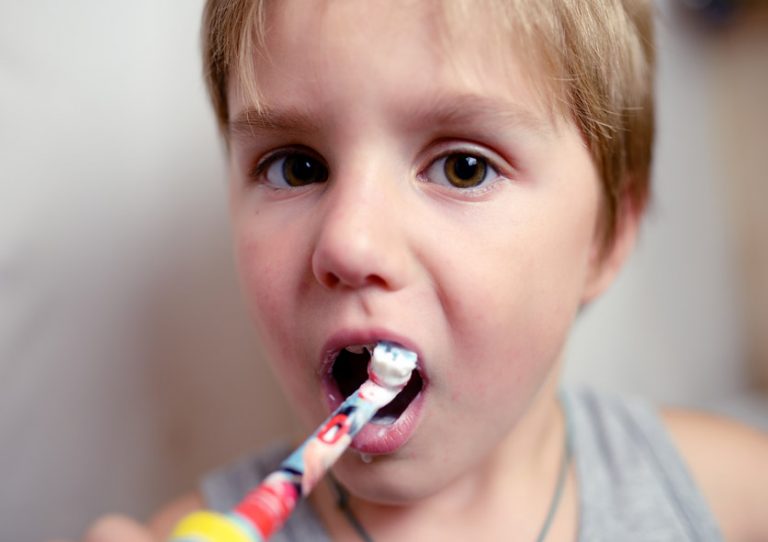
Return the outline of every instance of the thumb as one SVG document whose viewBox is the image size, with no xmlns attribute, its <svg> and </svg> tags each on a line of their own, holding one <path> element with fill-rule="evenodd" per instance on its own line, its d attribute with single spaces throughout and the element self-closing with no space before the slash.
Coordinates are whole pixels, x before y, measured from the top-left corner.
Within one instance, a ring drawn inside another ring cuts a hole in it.
<svg viewBox="0 0 768 542">
<path fill-rule="evenodd" d="M 83 542 L 161 542 L 154 538 L 148 529 L 131 519 L 123 516 L 113 515 L 106 516 L 98 520 L 88 529 Z"/>
</svg>

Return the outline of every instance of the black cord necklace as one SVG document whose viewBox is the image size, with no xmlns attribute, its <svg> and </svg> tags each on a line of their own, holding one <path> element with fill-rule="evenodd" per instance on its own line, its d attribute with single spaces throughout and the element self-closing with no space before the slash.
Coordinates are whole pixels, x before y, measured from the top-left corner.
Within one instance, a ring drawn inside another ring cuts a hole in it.
<svg viewBox="0 0 768 542">
<path fill-rule="evenodd" d="M 567 422 L 566 424 L 565 439 L 556 486 L 544 521 L 535 542 L 544 542 L 553 522 L 561 501 L 568 470 L 572 457 L 572 451 L 570 430 Z M 329 477 L 337 498 L 337 507 L 344 515 L 349 524 L 356 532 L 363 542 L 374 542 L 372 538 L 351 508 L 349 501 L 349 492 L 330 474 Z"/>
</svg>

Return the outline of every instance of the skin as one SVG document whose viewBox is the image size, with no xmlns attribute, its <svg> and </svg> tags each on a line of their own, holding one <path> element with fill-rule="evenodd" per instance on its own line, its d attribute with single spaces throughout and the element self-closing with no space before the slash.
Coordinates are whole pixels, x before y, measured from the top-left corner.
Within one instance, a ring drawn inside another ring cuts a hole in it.
<svg viewBox="0 0 768 542">
<path fill-rule="evenodd" d="M 317 426 L 328 412 L 319 374 L 325 341 L 341 330 L 385 330 L 405 338 L 421 352 L 428 384 L 417 430 L 402 447 L 365 465 L 354 452 L 346 454 L 333 471 L 353 495 L 352 506 L 376 540 L 430 539 L 483 540 L 514 531 L 520 539 L 534 539 L 550 499 L 562 448 L 563 420 L 556 393 L 562 348 L 579 309 L 608 287 L 633 245 L 639 213 L 627 202 L 616 240 L 606 255 L 601 250 L 599 224 L 601 197 L 596 170 L 579 131 L 571 121 L 549 113 L 534 82 L 539 75 L 513 53 L 495 54 L 484 48 L 483 33 L 494 25 L 480 16 L 463 41 L 444 44 L 427 3 L 338 3 L 307 6 L 307 2 L 285 0 L 271 17 L 267 56 L 255 60 L 261 103 L 269 115 L 246 125 L 244 113 L 253 105 L 232 87 L 229 96 L 235 130 L 230 134 L 231 210 L 235 248 L 246 299 L 278 376 L 309 430 Z M 754 482 L 755 465 L 768 467 L 766 438 L 742 428 L 678 412 L 670 417 L 670 428 L 728 534 L 741 541 L 766 532 L 753 499 L 768 497 Z M 177 518 L 202 505 L 198 495 L 189 495 L 162 512 L 147 530 L 118 517 L 102 520 L 84 540 L 143 542 L 163 538 Z M 294 188 L 285 186 L 279 162 L 273 154 L 295 148 L 327 167 L 328 179 Z M 485 161 L 490 169 L 486 182 L 469 189 L 450 185 L 442 158 L 464 153 Z M 549 540 L 574 540 L 577 527 L 576 485 L 572 471 Z M 319 487 L 312 501 L 335 540 L 357 539 L 334 507 L 327 487 Z M 728 437 L 728 452 L 745 460 L 728 468 L 712 469 L 723 460 L 701 451 L 717 436 Z M 752 479 L 739 477 L 739 469 L 749 469 Z M 738 508 L 731 505 L 735 492 L 741 495 Z"/>
</svg>

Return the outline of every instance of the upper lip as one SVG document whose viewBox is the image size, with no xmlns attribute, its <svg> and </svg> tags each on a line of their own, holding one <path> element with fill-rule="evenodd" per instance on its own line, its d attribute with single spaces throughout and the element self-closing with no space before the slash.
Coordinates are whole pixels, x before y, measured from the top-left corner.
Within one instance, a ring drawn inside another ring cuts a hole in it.
<svg viewBox="0 0 768 542">
<path fill-rule="evenodd" d="M 417 354 L 417 368 L 424 379 L 423 358 L 419 349 L 410 339 L 397 333 L 381 328 L 369 328 L 367 329 L 349 329 L 341 330 L 331 335 L 322 348 L 319 369 L 319 375 L 323 378 L 329 375 L 337 355 L 343 348 L 354 345 L 365 345 L 374 344 L 380 341 L 390 341 L 398 344 Z"/>
</svg>

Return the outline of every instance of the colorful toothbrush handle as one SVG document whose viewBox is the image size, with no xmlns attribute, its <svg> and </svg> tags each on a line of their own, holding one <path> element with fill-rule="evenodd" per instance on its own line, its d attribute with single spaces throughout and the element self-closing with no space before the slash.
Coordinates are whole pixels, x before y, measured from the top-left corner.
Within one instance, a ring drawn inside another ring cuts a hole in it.
<svg viewBox="0 0 768 542">
<path fill-rule="evenodd" d="M 243 501 L 232 511 L 226 514 L 202 511 L 191 514 L 182 520 L 173 532 L 170 542 L 264 542 L 281 527 L 291 514 L 299 499 L 306 496 L 345 450 L 362 427 L 370 421 L 379 408 L 389 403 L 400 390 L 387 388 L 368 380 L 354 393 L 345 400 L 308 439 L 286 458 L 277 470 L 267 476 L 263 482 L 245 497 Z"/>
</svg>

